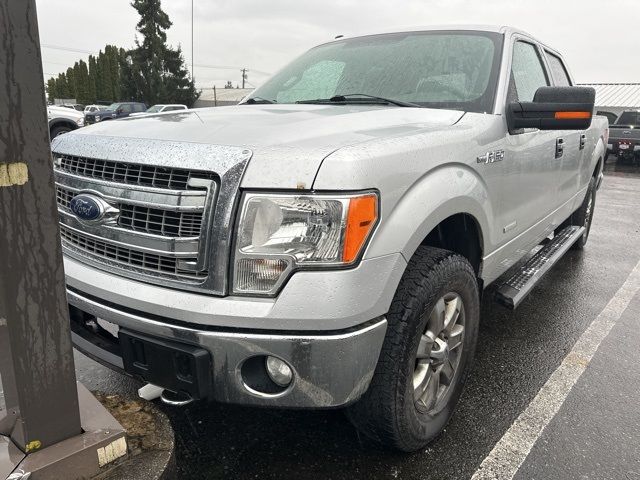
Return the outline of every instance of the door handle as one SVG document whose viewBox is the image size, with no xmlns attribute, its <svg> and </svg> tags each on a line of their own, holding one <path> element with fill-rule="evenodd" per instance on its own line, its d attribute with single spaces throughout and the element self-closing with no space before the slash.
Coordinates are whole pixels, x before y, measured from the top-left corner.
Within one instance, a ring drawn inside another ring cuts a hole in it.
<svg viewBox="0 0 640 480">
<path fill-rule="evenodd" d="M 563 156 L 564 150 L 564 139 L 562 138 L 557 138 L 556 142 L 555 157 L 557 159 Z"/>
<path fill-rule="evenodd" d="M 586 144 L 586 134 L 581 134 L 580 139 L 579 149 L 582 150 L 585 148 Z"/>
</svg>

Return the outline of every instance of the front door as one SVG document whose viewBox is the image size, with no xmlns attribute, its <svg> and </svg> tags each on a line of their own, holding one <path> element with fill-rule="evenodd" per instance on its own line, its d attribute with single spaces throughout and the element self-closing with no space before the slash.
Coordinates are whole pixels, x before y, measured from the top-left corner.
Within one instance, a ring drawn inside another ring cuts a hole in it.
<svg viewBox="0 0 640 480">
<path fill-rule="evenodd" d="M 558 175 L 562 160 L 562 156 L 558 150 L 563 145 L 557 141 L 563 137 L 554 131 L 541 131 L 537 129 L 524 129 L 512 134 L 507 133 L 505 141 L 505 154 L 503 163 L 504 183 L 501 188 L 502 197 L 500 217 L 503 243 L 502 262 L 504 266 L 511 265 L 553 231 L 553 213 L 558 205 L 560 184 L 562 180 Z M 508 102 L 529 102 L 533 100 L 536 90 L 541 87 L 550 85 L 550 80 L 537 45 L 524 38 L 518 38 L 513 42 Z"/>
</svg>

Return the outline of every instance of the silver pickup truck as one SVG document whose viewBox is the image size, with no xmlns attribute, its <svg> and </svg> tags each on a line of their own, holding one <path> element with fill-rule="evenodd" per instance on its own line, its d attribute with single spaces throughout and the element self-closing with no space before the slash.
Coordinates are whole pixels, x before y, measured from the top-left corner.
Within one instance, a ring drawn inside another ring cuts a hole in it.
<svg viewBox="0 0 640 480">
<path fill-rule="evenodd" d="M 593 115 L 594 90 L 575 86 L 559 53 L 525 33 L 507 27 L 451 27 L 446 29 L 424 28 L 337 39 L 313 48 L 292 62 L 236 106 L 194 110 L 98 124 L 56 138 L 52 146 L 73 340 L 77 348 L 95 359 L 158 387 L 163 401 L 176 405 L 202 399 L 266 407 L 305 408 L 345 407 L 350 420 L 369 437 L 404 451 L 418 450 L 435 437 L 450 418 L 472 365 L 483 289 L 500 278 L 494 298 L 514 309 L 542 276 L 570 248 L 582 249 L 587 241 L 606 148 L 607 120 Z"/>
</svg>

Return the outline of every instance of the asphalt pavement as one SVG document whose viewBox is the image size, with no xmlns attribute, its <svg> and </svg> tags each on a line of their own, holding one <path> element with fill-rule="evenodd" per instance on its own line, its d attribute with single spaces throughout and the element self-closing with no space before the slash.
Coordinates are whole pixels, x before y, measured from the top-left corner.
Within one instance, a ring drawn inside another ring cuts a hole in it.
<svg viewBox="0 0 640 480">
<path fill-rule="evenodd" d="M 176 433 L 177 457 L 180 478 L 341 479 L 469 479 L 563 361 L 581 335 L 610 303 L 640 259 L 640 173 L 608 164 L 609 171 L 598 194 L 591 236 L 584 252 L 570 251 L 514 313 L 492 302 L 492 287 L 484 294 L 478 345 L 474 369 L 454 417 L 442 435 L 426 449 L 414 454 L 392 453 L 359 436 L 340 411 L 283 411 L 199 403 L 183 408 L 161 407 L 169 416 Z M 601 479 L 616 478 L 640 480 L 639 400 L 640 370 L 638 364 L 640 297 L 635 296 L 602 344 L 559 410 L 538 438 L 515 478 L 572 478 Z M 105 368 L 77 353 L 76 358 L 79 379 L 92 390 L 131 392 L 140 384 Z"/>
</svg>

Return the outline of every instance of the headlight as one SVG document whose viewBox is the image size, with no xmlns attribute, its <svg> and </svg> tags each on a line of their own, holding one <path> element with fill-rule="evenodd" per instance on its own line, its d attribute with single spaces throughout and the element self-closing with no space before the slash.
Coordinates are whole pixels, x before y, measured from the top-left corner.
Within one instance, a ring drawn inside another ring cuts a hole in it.
<svg viewBox="0 0 640 480">
<path fill-rule="evenodd" d="M 77 123 L 78 127 L 80 127 L 84 126 L 84 118 L 80 118 L 76 121 L 76 125 Z"/>
<path fill-rule="evenodd" d="M 234 293 L 274 294 L 294 269 L 352 265 L 356 262 L 378 219 L 378 194 L 369 192 L 355 195 L 288 194 L 276 195 L 249 193 L 244 195 L 238 227 L 234 264 Z"/>
</svg>

